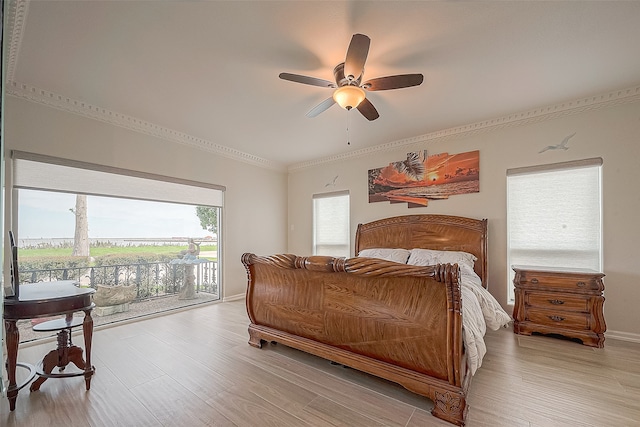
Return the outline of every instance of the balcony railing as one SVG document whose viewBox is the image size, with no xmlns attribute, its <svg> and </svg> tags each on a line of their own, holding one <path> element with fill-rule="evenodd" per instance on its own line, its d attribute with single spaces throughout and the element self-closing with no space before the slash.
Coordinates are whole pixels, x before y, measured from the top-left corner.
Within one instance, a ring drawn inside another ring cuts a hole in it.
<svg viewBox="0 0 640 427">
<path fill-rule="evenodd" d="M 137 290 L 135 301 L 139 301 L 177 294 L 185 284 L 189 274 L 188 270 L 192 267 L 195 278 L 195 292 L 201 292 L 219 295 L 219 290 L 217 278 L 217 261 L 203 261 L 195 265 L 173 264 L 166 262 L 114 265 L 91 267 L 67 268 L 32 270 L 24 270 L 20 272 L 20 283 L 28 283 L 45 282 L 59 280 L 76 280 L 83 286 L 88 286 L 97 289 L 98 285 L 110 286 L 125 285 L 135 285 Z"/>
</svg>

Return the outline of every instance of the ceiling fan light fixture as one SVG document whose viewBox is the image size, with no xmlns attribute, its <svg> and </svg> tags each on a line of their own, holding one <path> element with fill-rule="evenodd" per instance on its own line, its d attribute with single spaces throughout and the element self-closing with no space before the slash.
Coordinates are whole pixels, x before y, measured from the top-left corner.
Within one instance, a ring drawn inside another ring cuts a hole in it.
<svg viewBox="0 0 640 427">
<path fill-rule="evenodd" d="M 343 86 L 337 89 L 336 90 L 333 95 L 333 99 L 344 109 L 349 110 L 356 107 L 364 100 L 366 96 L 364 90 L 357 86 L 351 85 L 346 85 L 348 86 Z"/>
</svg>

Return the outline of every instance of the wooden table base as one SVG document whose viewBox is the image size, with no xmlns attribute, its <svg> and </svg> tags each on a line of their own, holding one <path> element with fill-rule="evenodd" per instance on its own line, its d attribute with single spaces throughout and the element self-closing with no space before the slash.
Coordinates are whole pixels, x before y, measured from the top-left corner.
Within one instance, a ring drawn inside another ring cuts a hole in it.
<svg viewBox="0 0 640 427">
<path fill-rule="evenodd" d="M 58 328 L 66 330 L 67 337 L 62 337 L 64 344 L 46 356 L 43 362 L 40 377 L 32 387 L 35 391 L 48 378 L 81 375 L 85 377 L 86 389 L 90 390 L 90 382 L 95 370 L 91 363 L 91 349 L 93 330 L 93 321 L 91 314 L 94 305 L 91 299 L 94 290 L 90 288 L 79 288 L 74 281 L 57 281 L 20 285 L 21 292 L 19 298 L 4 298 L 4 322 L 6 334 L 7 358 L 6 365 L 8 380 L 7 396 L 11 412 L 15 409 L 19 389 L 25 384 L 17 385 L 16 380 L 16 368 L 18 364 L 17 360 L 20 337 L 17 325 L 17 320 L 38 318 L 59 315 L 67 315 L 61 322 L 73 323 L 73 313 L 83 311 L 85 314 L 82 322 L 86 360 L 82 360 L 82 350 L 70 344 L 70 327 Z M 84 371 L 79 373 L 69 374 L 50 374 L 54 367 L 65 367 L 69 362 L 73 363 Z"/>
<path fill-rule="evenodd" d="M 83 349 L 72 344 L 71 330 L 74 326 L 78 326 L 84 322 L 75 321 L 71 318 L 67 317 L 67 321 L 60 319 L 37 325 L 39 328 L 34 327 L 34 330 L 59 330 L 57 338 L 58 347 L 47 354 L 42 361 L 36 372 L 39 378 L 31 384 L 30 391 L 35 391 L 39 390 L 41 385 L 49 378 L 64 378 L 85 375 L 87 365 L 83 357 Z M 69 363 L 71 363 L 84 372 L 77 372 L 69 373 L 63 372 Z M 52 373 L 53 369 L 58 367 L 59 373 Z M 87 390 L 89 390 L 91 384 L 87 384 Z M 91 367 L 91 371 L 95 371 L 95 367 Z"/>
</svg>

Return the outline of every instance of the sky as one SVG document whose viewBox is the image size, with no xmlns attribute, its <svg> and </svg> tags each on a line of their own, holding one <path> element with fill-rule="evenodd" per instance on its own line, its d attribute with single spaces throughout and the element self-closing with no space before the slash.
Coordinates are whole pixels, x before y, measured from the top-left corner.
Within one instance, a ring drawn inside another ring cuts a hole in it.
<svg viewBox="0 0 640 427">
<path fill-rule="evenodd" d="M 457 154 L 440 153 L 434 155 L 430 155 L 422 162 L 425 166 L 425 178 L 421 181 L 417 181 L 408 175 L 399 171 L 391 164 L 388 166 L 380 169 L 380 173 L 374 182 L 377 184 L 393 186 L 407 186 L 415 184 L 426 185 L 437 185 L 462 180 L 477 180 L 479 168 L 479 151 L 471 151 Z M 477 174 L 470 176 L 466 176 L 470 170 L 474 170 Z"/>
<path fill-rule="evenodd" d="M 182 237 L 204 237 L 213 234 L 201 228 L 195 206 L 156 202 L 152 202 L 104 197 L 87 196 L 87 209 L 90 238 L 159 238 Z M 75 229 L 75 215 L 69 210 L 75 208 L 75 195 L 62 193 L 31 190 L 19 190 L 19 238 L 73 238 Z"/>
</svg>

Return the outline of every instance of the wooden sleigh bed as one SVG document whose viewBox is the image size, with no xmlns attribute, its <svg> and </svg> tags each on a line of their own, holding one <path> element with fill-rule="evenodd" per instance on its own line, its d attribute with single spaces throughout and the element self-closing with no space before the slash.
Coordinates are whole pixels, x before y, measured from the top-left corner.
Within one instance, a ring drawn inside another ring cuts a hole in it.
<svg viewBox="0 0 640 427">
<path fill-rule="evenodd" d="M 249 344 L 261 348 L 263 341 L 274 341 L 400 384 L 412 392 L 425 396 L 434 402 L 433 415 L 457 425 L 464 425 L 467 411 L 466 396 L 471 378 L 463 342 L 459 270 L 457 265 L 415 266 L 371 258 L 336 258 L 325 256 L 303 257 L 285 254 L 262 257 L 247 253 L 241 257 L 248 274 L 246 305 L 251 323 L 249 327 Z M 354 253 L 371 248 L 423 248 L 472 253 L 477 259 L 473 268 L 487 288 L 487 221 L 443 215 L 407 215 L 358 225 Z"/>
</svg>

